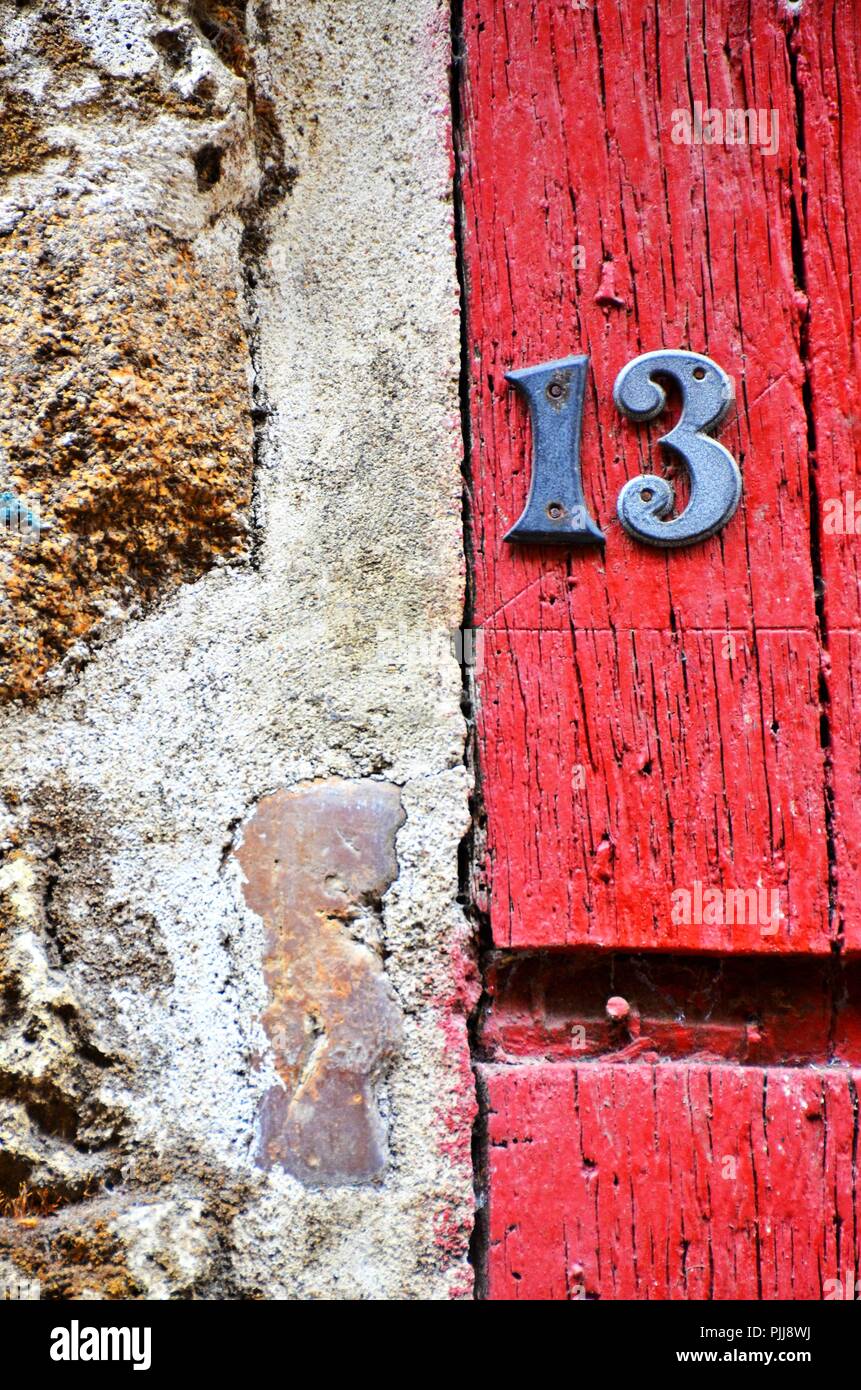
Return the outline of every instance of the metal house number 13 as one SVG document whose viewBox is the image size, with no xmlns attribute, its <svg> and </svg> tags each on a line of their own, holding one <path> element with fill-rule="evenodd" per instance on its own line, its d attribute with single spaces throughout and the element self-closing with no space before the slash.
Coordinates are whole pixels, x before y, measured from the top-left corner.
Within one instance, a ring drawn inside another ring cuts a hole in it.
<svg viewBox="0 0 861 1390">
<path fill-rule="evenodd" d="M 719 531 L 733 516 L 741 496 L 741 475 L 732 454 L 711 436 L 729 410 L 733 400 L 733 380 L 706 355 L 682 350 L 662 350 L 643 354 L 627 364 L 617 376 L 613 396 L 618 410 L 637 423 L 660 416 L 666 404 L 666 393 L 655 377 L 670 377 L 681 391 L 682 411 L 676 426 L 659 443 L 683 459 L 690 476 L 690 500 L 681 515 L 671 517 L 675 493 L 668 479 L 650 474 L 629 480 L 618 495 L 617 510 L 622 527 L 635 539 L 660 547 L 679 547 L 703 540 Z M 527 399 L 533 434 L 533 464 L 529 496 L 523 514 L 506 535 L 505 540 L 574 545 L 603 543 L 604 536 L 588 512 L 583 492 L 579 453 L 581 424 L 588 358 L 583 354 L 507 373 L 507 377 Z"/>
</svg>

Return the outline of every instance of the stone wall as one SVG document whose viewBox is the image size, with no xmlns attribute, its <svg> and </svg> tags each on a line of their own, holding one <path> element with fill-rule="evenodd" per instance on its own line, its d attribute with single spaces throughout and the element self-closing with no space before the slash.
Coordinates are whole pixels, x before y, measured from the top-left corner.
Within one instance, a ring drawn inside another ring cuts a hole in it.
<svg viewBox="0 0 861 1390">
<path fill-rule="evenodd" d="M 0 0 L 0 324 L 0 491 L 36 515 L 39 526 L 0 533 L 0 621 L 3 757 L 0 784 L 0 1278 L 38 1278 L 43 1297 L 376 1298 L 469 1296 L 473 1095 L 465 1026 L 475 991 L 468 929 L 458 902 L 458 848 L 470 822 L 459 665 L 450 638 L 462 621 L 458 302 L 452 229 L 448 10 L 434 0 L 224 0 Z"/>
</svg>

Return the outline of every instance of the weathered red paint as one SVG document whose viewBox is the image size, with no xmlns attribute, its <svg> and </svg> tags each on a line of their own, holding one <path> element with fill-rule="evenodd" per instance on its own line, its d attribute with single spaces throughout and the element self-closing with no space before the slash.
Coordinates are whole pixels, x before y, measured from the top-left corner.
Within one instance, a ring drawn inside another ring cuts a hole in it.
<svg viewBox="0 0 861 1390">
<path fill-rule="evenodd" d="M 861 502 L 861 411 L 858 399 L 859 363 L 859 318 L 858 281 L 861 274 L 861 206 L 857 194 L 861 172 L 861 6 L 836 0 L 806 2 L 789 40 L 803 105 L 803 130 L 806 166 L 804 193 L 804 274 L 810 305 L 808 359 L 815 433 L 816 471 L 821 513 L 818 539 L 822 552 L 828 628 L 858 630 L 861 620 L 861 515 L 854 530 L 843 534 L 828 524 L 828 503 L 852 495 Z"/>
<path fill-rule="evenodd" d="M 489 1112 L 490 1229 L 489 1292 L 491 1298 L 554 1299 L 821 1299 L 861 1263 L 861 1204 L 855 1178 L 858 1071 L 676 1064 L 619 1066 L 556 1064 L 482 1068 Z"/>
<path fill-rule="evenodd" d="M 467 334 L 471 372 L 476 623 L 484 625 L 489 656 L 481 689 L 494 937 L 500 945 L 530 946 L 584 942 L 633 948 L 828 952 L 838 931 L 858 945 L 857 911 L 840 920 L 828 909 L 828 769 L 819 738 L 821 644 L 811 554 L 809 418 L 803 393 L 814 336 L 806 311 L 835 293 L 821 256 L 806 267 L 807 293 L 798 285 L 799 238 L 806 257 L 804 212 L 840 194 L 803 188 L 795 131 L 801 83 L 814 65 L 835 68 L 825 5 L 800 35 L 778 0 L 753 9 L 727 0 L 706 8 L 704 33 L 682 3 L 660 7 L 637 0 L 589 6 L 468 0 L 465 21 L 464 239 L 469 292 Z M 659 428 L 636 428 L 618 416 L 610 392 L 620 366 L 641 351 L 662 346 L 703 348 L 736 378 L 738 403 L 721 436 L 743 467 L 745 492 L 741 510 L 721 535 L 684 553 L 655 552 L 627 538 L 615 519 L 615 499 L 624 481 L 652 465 Z M 608 538 L 605 554 L 507 546 L 500 539 L 521 510 L 528 479 L 528 420 L 502 375 L 507 369 L 576 351 L 591 354 L 592 382 L 582 431 L 586 495 Z M 782 891 L 787 917 L 779 933 L 672 928 L 669 891 L 697 880 L 728 889 L 764 884 Z M 708 106 L 775 109 L 783 137 L 774 157 L 749 148 L 673 144 L 672 110 L 690 108 L 691 92 Z M 835 773 L 835 820 L 852 826 L 854 810 Z M 791 50 L 806 44 L 811 57 L 794 73 Z M 618 305 L 604 293 L 611 262 Z"/>
<path fill-rule="evenodd" d="M 571 1297 L 575 1285 L 600 1298 L 822 1298 L 824 1281 L 858 1265 L 856 1067 L 861 1061 L 861 983 L 850 957 L 861 949 L 861 736 L 861 533 L 834 528 L 835 502 L 861 499 L 861 412 L 858 407 L 861 228 L 861 6 L 818 0 L 797 7 L 723 0 L 693 10 L 684 0 L 464 0 L 461 156 L 470 403 L 474 622 L 484 629 L 483 669 L 478 673 L 478 742 L 488 850 L 476 873 L 476 900 L 487 903 L 494 943 L 478 1040 L 487 1103 L 491 1297 Z M 663 466 L 655 442 L 669 420 L 638 428 L 621 418 L 611 400 L 616 374 L 633 356 L 665 346 L 704 350 L 736 379 L 737 406 L 719 433 L 743 469 L 741 509 L 721 534 L 684 552 L 659 552 L 631 541 L 615 519 L 616 496 L 628 478 Z M 608 539 L 604 553 L 509 546 L 501 539 L 521 512 L 530 478 L 527 411 L 503 379 L 508 370 L 575 353 L 592 358 L 581 445 L 586 502 Z M 777 113 L 778 148 L 673 143 L 673 111 L 704 107 Z M 679 915 L 673 892 L 774 893 L 782 916 Z M 736 1157 L 737 1180 L 715 1179 L 719 1156 Z"/>
<path fill-rule="evenodd" d="M 495 941 L 502 946 L 598 945 L 675 950 L 820 951 L 830 948 L 823 761 L 819 744 L 818 647 L 811 632 L 739 634 L 734 659 L 720 656 L 721 633 L 643 630 L 608 632 L 574 628 L 568 631 L 486 632 L 480 715 L 492 885 L 491 912 Z M 714 916 L 694 903 L 697 883 L 765 892 L 745 923 L 673 922 L 674 888 L 691 893 L 691 916 Z M 771 921 L 772 901 L 785 916 Z M 632 577 L 640 571 L 632 555 Z"/>
</svg>

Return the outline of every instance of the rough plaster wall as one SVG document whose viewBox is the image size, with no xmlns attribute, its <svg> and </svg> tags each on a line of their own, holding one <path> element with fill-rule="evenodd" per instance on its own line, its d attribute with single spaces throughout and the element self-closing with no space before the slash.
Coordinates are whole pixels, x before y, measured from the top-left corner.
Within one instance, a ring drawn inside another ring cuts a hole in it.
<svg viewBox="0 0 861 1390">
<path fill-rule="evenodd" d="M 104 444 L 109 498 L 96 522 L 80 529 L 58 514 L 65 551 L 91 557 L 61 595 L 80 634 L 43 643 L 3 712 L 0 1045 L 0 1267 L 36 1275 L 49 1295 L 124 1297 L 451 1297 L 470 1293 L 472 1091 L 465 1024 L 474 989 L 466 927 L 456 900 L 458 847 L 469 821 L 460 671 L 448 638 L 462 614 L 458 344 L 447 100 L 447 10 L 433 0 L 402 4 L 285 0 L 245 7 L 206 0 L 76 0 L 62 8 L 75 63 L 47 44 L 36 55 L 25 26 L 57 20 L 49 3 L 0 3 L 6 88 L 29 92 L 33 125 L 5 108 L 27 151 L 0 188 L 6 238 L 27 218 L 59 216 L 86 242 L 85 212 L 99 218 L 99 240 L 181 262 L 188 293 L 162 296 L 155 365 L 135 371 L 134 344 L 150 330 L 146 263 L 124 304 L 120 363 L 103 363 L 74 322 L 63 326 L 85 379 L 79 429 L 103 406 L 111 370 L 134 370 L 136 460 L 155 455 L 146 524 L 165 537 L 169 563 L 109 565 L 135 545 L 137 494 L 127 492 L 126 433 Z M 385 1162 L 372 1179 L 316 1185 L 258 1163 L 261 1103 L 285 1074 L 262 1022 L 269 1006 L 263 925 L 239 862 L 259 802 L 286 789 L 357 786 L 364 778 L 393 788 L 396 877 L 380 897 L 334 907 L 325 922 L 380 972 L 392 1012 L 372 1078 Z M 54 504 L 49 435 L 43 468 L 28 441 L 30 398 L 23 390 L 6 403 L 5 437 L 32 466 L 10 479 Z M 201 491 L 192 440 L 211 431 L 213 410 L 235 396 L 240 372 L 246 397 L 213 480 Z M 201 357 L 211 374 L 189 369 L 176 393 L 192 478 L 170 471 L 163 375 Z M 39 618 L 50 638 L 51 595 L 69 568 L 40 550 L 47 587 Z M 81 320 L 101 323 L 97 277 L 79 305 Z M 222 546 L 199 543 L 222 516 L 239 517 Z M 104 263 L 104 294 L 123 276 L 117 246 Z M 25 382 L 31 334 L 16 339 Z"/>
</svg>

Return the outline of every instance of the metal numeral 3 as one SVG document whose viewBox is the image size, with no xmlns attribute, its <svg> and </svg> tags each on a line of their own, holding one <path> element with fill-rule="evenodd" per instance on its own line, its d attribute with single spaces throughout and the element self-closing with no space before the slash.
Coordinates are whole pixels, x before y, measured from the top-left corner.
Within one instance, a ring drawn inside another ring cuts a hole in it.
<svg viewBox="0 0 861 1390">
<path fill-rule="evenodd" d="M 633 421 L 647 421 L 659 415 L 666 405 L 665 389 L 654 379 L 657 374 L 671 377 L 680 387 L 683 401 L 682 415 L 673 430 L 659 441 L 662 446 L 682 457 L 690 474 L 691 492 L 688 505 L 679 516 L 663 520 L 672 510 L 675 495 L 670 481 L 652 474 L 630 480 L 620 492 L 617 504 L 618 516 L 625 530 L 634 538 L 661 547 L 683 546 L 705 539 L 721 529 L 734 514 L 741 496 L 741 475 L 732 454 L 706 432 L 715 428 L 727 414 L 734 396 L 732 379 L 706 355 L 680 350 L 667 350 L 645 353 L 626 365 L 617 377 L 613 395 L 618 409 Z"/>
</svg>

